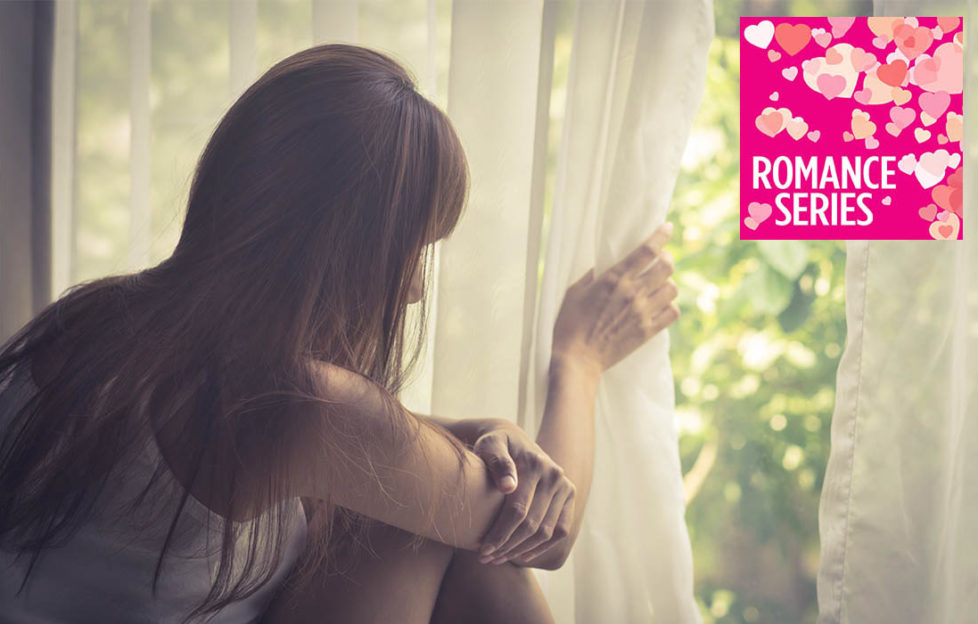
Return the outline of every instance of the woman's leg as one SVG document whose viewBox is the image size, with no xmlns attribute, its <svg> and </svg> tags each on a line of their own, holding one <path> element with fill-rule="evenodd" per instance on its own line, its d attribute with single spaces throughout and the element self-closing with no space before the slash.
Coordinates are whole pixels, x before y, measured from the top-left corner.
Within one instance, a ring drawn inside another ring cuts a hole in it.
<svg viewBox="0 0 978 624">
<path fill-rule="evenodd" d="M 409 624 L 429 624 L 442 581 L 453 555 L 453 548 L 426 539 L 417 550 L 410 548 L 411 534 L 381 523 L 368 529 L 369 549 L 359 549 L 355 558 L 346 557 L 336 565 L 343 573 L 320 571 L 302 585 L 295 579 L 290 579 L 275 597 L 264 617 L 263 624 L 327 624 L 331 623 L 368 624 L 394 622 Z"/>
<path fill-rule="evenodd" d="M 355 560 L 339 562 L 344 574 L 317 574 L 303 586 L 290 579 L 276 596 L 265 615 L 263 624 L 306 623 L 324 624 L 333 622 L 370 624 L 392 622 L 415 624 L 469 622 L 473 623 L 546 624 L 554 621 L 537 582 L 530 570 L 507 564 L 499 566 L 480 564 L 475 553 L 457 549 L 426 539 L 416 551 L 410 547 L 411 535 L 401 530 L 376 522 L 368 530 L 370 550 L 360 549 Z"/>
<path fill-rule="evenodd" d="M 510 564 L 495 565 L 478 563 L 478 553 L 457 549 L 444 577 L 431 620 L 432 624 L 450 624 L 460 622 L 475 624 L 552 624 L 554 621 L 547 602 L 531 569 Z"/>
</svg>

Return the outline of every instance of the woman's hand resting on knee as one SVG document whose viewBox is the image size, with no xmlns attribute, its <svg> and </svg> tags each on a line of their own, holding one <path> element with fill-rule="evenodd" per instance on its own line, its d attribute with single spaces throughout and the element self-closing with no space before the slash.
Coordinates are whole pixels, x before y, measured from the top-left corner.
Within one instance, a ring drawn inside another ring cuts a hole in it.
<svg viewBox="0 0 978 624">
<path fill-rule="evenodd" d="M 563 470 L 520 426 L 505 420 L 499 420 L 496 425 L 476 440 L 472 449 L 486 464 L 498 488 L 508 496 L 494 524 L 482 541 L 479 560 L 483 563 L 504 563 L 503 556 L 512 557 L 538 547 L 543 552 L 557 545 L 569 535 L 574 508 L 575 486 L 564 474 Z"/>
</svg>

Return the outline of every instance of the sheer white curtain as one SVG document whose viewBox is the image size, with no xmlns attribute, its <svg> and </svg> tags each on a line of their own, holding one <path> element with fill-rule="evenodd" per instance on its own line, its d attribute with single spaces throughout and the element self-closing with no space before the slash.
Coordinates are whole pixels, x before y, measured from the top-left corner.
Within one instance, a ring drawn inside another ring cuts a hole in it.
<svg viewBox="0 0 978 624">
<path fill-rule="evenodd" d="M 449 112 L 465 146 L 473 176 L 469 207 L 453 237 L 437 247 L 429 343 L 421 372 L 401 397 L 411 409 L 448 417 L 494 416 L 516 420 L 534 434 L 542 411 L 553 320 L 567 285 L 593 264 L 599 272 L 629 251 L 665 219 L 685 142 L 704 87 L 707 48 L 713 36 L 712 0 L 412 0 L 384 3 L 350 0 L 191 2 L 134 0 L 128 3 L 62 2 L 57 4 L 53 133 L 53 295 L 80 279 L 143 266 L 165 257 L 175 244 L 192 166 L 214 124 L 235 96 L 269 64 L 312 43 L 343 40 L 390 51 L 414 72 L 426 94 Z M 595 478 L 584 527 L 569 563 L 557 572 L 537 572 L 558 622 L 698 622 L 673 410 L 673 380 L 668 358 L 669 338 L 665 332 L 604 375 L 598 398 Z M 563 12 L 573 17 L 570 68 L 567 89 L 553 91 L 555 44 Z M 553 110 L 564 110 L 561 137 L 549 136 Z M 551 202 L 545 202 L 548 172 L 557 167 Z M 92 100 L 112 101 L 117 109 L 92 112 Z M 556 159 L 548 146 L 559 139 Z"/>
<path fill-rule="evenodd" d="M 820 504 L 821 559 L 818 580 L 819 623 L 832 624 L 919 623 L 940 624 L 975 622 L 978 612 L 978 385 L 975 381 L 978 358 L 978 230 L 972 213 L 963 218 L 963 241 L 853 241 L 848 244 L 846 284 L 847 345 L 838 370 L 836 406 L 831 430 L 831 451 Z M 965 31 L 965 102 L 974 102 L 978 94 L 978 59 L 974 44 L 978 29 L 978 2 L 875 1 L 875 15 L 963 16 Z M 973 150 L 978 136 L 974 105 L 969 104 L 965 116 L 964 206 L 974 208 L 978 158 Z"/>
</svg>

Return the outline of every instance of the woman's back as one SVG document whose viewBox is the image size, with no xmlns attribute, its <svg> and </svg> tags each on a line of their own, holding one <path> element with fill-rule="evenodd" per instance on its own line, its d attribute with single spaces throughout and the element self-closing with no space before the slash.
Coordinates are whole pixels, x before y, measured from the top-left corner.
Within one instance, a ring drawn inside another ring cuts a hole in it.
<svg viewBox="0 0 978 624">
<path fill-rule="evenodd" d="M 156 595 L 150 591 L 158 558 L 183 492 L 179 482 L 169 474 L 157 480 L 141 504 L 132 511 L 129 504 L 144 490 L 161 458 L 154 435 L 148 435 L 147 440 L 112 477 L 97 500 L 93 515 L 62 545 L 43 550 L 23 590 L 17 595 L 31 558 L 29 552 L 20 556 L 0 548 L 0 621 L 16 623 L 91 622 L 180 622 L 206 595 L 212 586 L 220 552 L 224 519 L 192 496 L 188 496 L 161 569 Z M 216 623 L 241 623 L 258 621 L 276 590 L 280 587 L 305 545 L 306 521 L 298 498 L 287 501 L 290 522 L 285 557 L 269 582 L 247 598 L 228 605 L 209 621 Z M 36 388 L 28 368 L 20 367 L 5 386 L 0 383 L 0 432 L 6 431 L 11 418 Z M 247 542 L 242 535 L 231 579 L 237 579 L 240 561 L 247 555 Z"/>
</svg>

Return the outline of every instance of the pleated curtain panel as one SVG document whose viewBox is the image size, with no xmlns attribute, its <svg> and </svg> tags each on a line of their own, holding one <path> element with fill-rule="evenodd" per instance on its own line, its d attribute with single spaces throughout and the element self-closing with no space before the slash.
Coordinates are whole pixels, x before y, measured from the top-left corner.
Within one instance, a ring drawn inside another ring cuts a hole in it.
<svg viewBox="0 0 978 624">
<path fill-rule="evenodd" d="M 819 516 L 821 554 L 817 585 L 820 624 L 860 624 L 907 623 L 954 624 L 978 621 L 978 362 L 978 230 L 973 217 L 963 220 L 963 240 L 944 245 L 925 241 L 850 241 L 847 246 L 846 287 L 847 345 L 838 368 L 836 401 L 831 430 L 831 451 L 821 497 Z M 948 3 L 919 0 L 875 0 L 874 13 L 879 16 L 964 16 L 965 41 L 964 114 L 964 207 L 975 207 L 978 131 L 974 102 L 978 96 L 978 66 L 974 45 L 978 31 L 978 1 Z"/>
</svg>

